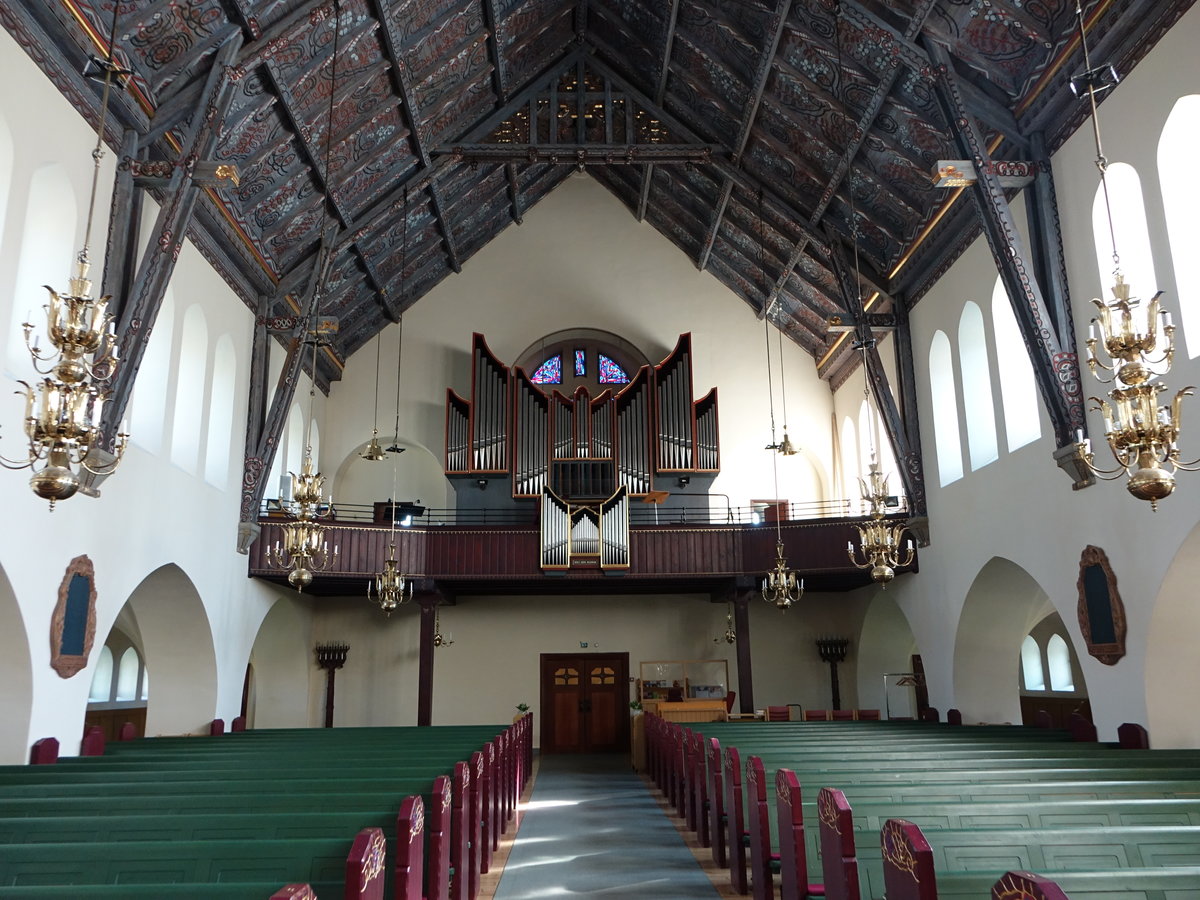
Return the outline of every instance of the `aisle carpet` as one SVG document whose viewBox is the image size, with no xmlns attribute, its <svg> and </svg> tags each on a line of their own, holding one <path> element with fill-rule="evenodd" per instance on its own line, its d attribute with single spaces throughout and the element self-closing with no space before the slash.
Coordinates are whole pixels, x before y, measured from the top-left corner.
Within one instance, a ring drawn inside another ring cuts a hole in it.
<svg viewBox="0 0 1200 900">
<path fill-rule="evenodd" d="M 649 791 L 645 782 L 630 769 L 628 756 L 542 756 L 530 800 L 493 900 L 531 900 L 554 897 L 593 897 L 665 900 L 715 900 L 719 895 L 678 832 Z"/>
</svg>

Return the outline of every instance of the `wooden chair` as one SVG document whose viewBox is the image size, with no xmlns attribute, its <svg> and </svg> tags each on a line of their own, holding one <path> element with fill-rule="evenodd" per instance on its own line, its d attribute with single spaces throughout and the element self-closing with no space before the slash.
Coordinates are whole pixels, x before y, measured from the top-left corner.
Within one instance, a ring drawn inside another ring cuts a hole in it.
<svg viewBox="0 0 1200 900">
<path fill-rule="evenodd" d="M 991 890 L 991 900 L 1068 900 L 1067 896 L 1054 881 L 1028 872 L 1010 871 L 1000 878 Z"/>
<path fill-rule="evenodd" d="M 788 769 L 781 769 L 776 772 L 775 783 L 776 806 L 779 837 L 780 900 L 805 900 L 813 895 L 823 895 L 827 892 L 823 884 L 809 883 L 802 805 L 801 787 L 795 773 Z"/>
<path fill-rule="evenodd" d="M 819 832 L 819 844 L 821 851 L 825 900 L 860 900 L 860 891 L 853 824 L 852 811 L 842 791 L 830 788 L 822 788 L 818 794 L 817 805 Z M 784 900 L 790 900 L 785 893 Z"/>
<path fill-rule="evenodd" d="M 1119 745 L 1121 749 L 1150 749 L 1148 731 L 1141 725 L 1134 723 L 1123 723 L 1117 730 Z"/>
<path fill-rule="evenodd" d="M 888 819 L 881 832 L 881 843 L 885 894 L 889 900 L 937 900 L 937 889 L 932 850 L 918 826 L 904 819 Z"/>
<path fill-rule="evenodd" d="M 745 809 L 743 798 L 742 772 L 739 751 L 733 747 L 727 747 L 724 752 L 723 772 L 725 795 L 726 841 L 732 889 L 738 893 L 744 894 L 748 892 L 746 848 Z"/>
<path fill-rule="evenodd" d="M 876 721 L 880 720 L 880 709 L 861 709 L 857 711 L 857 719 L 860 721 L 868 721 L 866 720 Z"/>
<path fill-rule="evenodd" d="M 767 721 L 790 721 L 790 707 L 786 706 L 768 706 L 767 711 Z"/>
<path fill-rule="evenodd" d="M 80 756 L 103 756 L 105 749 L 105 738 L 103 729 L 98 726 L 90 726 L 85 732 L 80 749 Z"/>
<path fill-rule="evenodd" d="M 773 873 L 780 867 L 780 855 L 772 853 L 769 811 L 767 796 L 767 778 L 761 758 L 752 755 L 747 761 L 745 787 L 747 810 L 747 821 L 750 852 L 749 865 L 751 889 L 754 900 L 775 900 Z"/>
<path fill-rule="evenodd" d="M 708 817 L 712 852 L 714 863 L 723 869 L 728 866 L 726 843 L 726 819 L 724 799 L 723 759 L 719 742 L 715 737 L 704 740 L 706 788 L 709 800 Z"/>
<path fill-rule="evenodd" d="M 346 862 L 345 896 L 359 898 L 363 900 L 383 900 L 387 874 L 385 860 L 386 843 L 382 829 L 374 827 L 361 830 L 356 836 Z"/>
<path fill-rule="evenodd" d="M 828 711 L 823 709 L 805 709 L 803 715 L 803 721 L 828 721 Z"/>
<path fill-rule="evenodd" d="M 835 709 L 831 711 L 830 717 L 832 721 L 852 721 L 855 717 L 855 710 L 849 710 Z"/>
</svg>

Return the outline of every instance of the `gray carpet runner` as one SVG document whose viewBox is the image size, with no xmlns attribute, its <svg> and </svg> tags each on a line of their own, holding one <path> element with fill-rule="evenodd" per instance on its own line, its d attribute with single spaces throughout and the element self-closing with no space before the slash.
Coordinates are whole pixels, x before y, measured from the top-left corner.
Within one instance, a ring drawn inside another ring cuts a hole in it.
<svg viewBox="0 0 1200 900">
<path fill-rule="evenodd" d="M 542 757 L 529 804 L 493 900 L 530 900 L 554 897 L 592 897 L 667 900 L 713 900 L 719 896 L 686 844 L 639 776 L 630 770 L 628 756 L 562 756 Z"/>
</svg>

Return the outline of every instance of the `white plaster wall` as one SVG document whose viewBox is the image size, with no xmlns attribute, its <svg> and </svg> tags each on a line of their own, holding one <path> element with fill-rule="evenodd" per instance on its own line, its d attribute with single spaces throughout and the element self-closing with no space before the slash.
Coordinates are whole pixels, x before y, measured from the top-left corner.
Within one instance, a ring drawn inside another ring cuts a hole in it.
<svg viewBox="0 0 1200 900">
<path fill-rule="evenodd" d="M 156 717 L 154 687 L 167 673 L 154 670 L 193 643 L 213 645 L 216 665 L 185 715 L 190 730 L 219 714 L 228 720 L 237 714 L 246 662 L 255 630 L 278 593 L 245 577 L 246 559 L 235 552 L 249 343 L 250 313 L 189 243 L 183 246 L 171 285 L 180 314 L 194 303 L 202 304 L 211 342 L 226 332 L 236 337 L 238 410 L 229 446 L 236 455 L 224 485 L 211 486 L 170 463 L 166 443 L 158 456 L 131 445 L 119 470 L 103 484 L 100 499 L 76 496 L 53 512 L 27 488 L 27 473 L 5 473 L 0 480 L 0 503 L 10 524 L 0 549 L 0 565 L 12 589 L 0 593 L 5 623 L 23 623 L 33 681 L 17 698 L 3 698 L 13 736 L 0 744 L 0 763 L 24 762 L 31 741 L 46 735 L 59 738 L 64 755 L 77 752 L 92 673 L 91 667 L 64 681 L 49 668 L 50 618 L 65 567 L 72 557 L 86 553 L 95 563 L 98 600 L 95 648 L 99 648 L 121 609 L 145 577 L 172 562 L 187 576 L 203 602 L 203 615 L 145 649 L 151 672 L 150 717 Z M 79 207 L 75 212 L 80 232 L 67 237 L 75 248 L 81 242 L 94 134 L 5 32 L 0 35 L 0 108 L 15 137 L 12 184 L 0 247 L 0 344 L 7 348 L 14 304 L 38 310 L 45 297 L 15 296 L 17 263 L 22 245 L 21 217 L 31 173 L 40 166 L 58 164 L 68 173 Z M 18 457 L 24 442 L 21 430 L 22 401 L 5 391 L 0 398 L 0 452 Z M 101 211 L 92 245 L 102 250 L 113 157 L 106 155 L 99 191 Z M 33 374 L 27 355 L 6 358 L 5 368 L 28 380 Z M 43 276 L 58 287 L 66 284 L 69 258 Z M 22 681 L 21 654 L 4 656 L 14 660 L 14 679 Z M 167 716 L 167 728 L 179 730 L 182 722 Z M 100 262 L 93 252 L 93 274 L 99 279 Z"/>
<path fill-rule="evenodd" d="M 1054 441 L 1043 413 L 1043 437 L 946 487 L 938 488 L 928 384 L 924 382 L 930 338 L 938 327 L 953 335 L 964 300 L 985 304 L 996 275 L 990 254 L 983 240 L 977 241 L 911 313 L 933 546 L 921 551 L 919 578 L 898 580 L 891 591 L 911 624 L 925 662 L 932 704 L 942 709 L 960 704 L 954 665 L 956 634 L 963 602 L 978 573 L 992 556 L 1002 556 L 1023 568 L 1044 591 L 1065 622 L 1083 669 L 1101 739 L 1112 739 L 1121 721 L 1148 722 L 1145 683 L 1149 627 L 1156 603 L 1170 603 L 1184 583 L 1163 577 L 1198 519 L 1193 494 L 1200 486 L 1192 475 L 1180 474 L 1178 491 L 1153 514 L 1148 504 L 1132 499 L 1117 482 L 1073 493 L 1068 478 L 1053 464 Z M 1192 9 L 1100 107 L 1108 159 L 1133 163 L 1142 177 L 1159 282 L 1166 304 L 1178 310 L 1161 209 L 1162 184 L 1155 169 L 1156 140 L 1177 97 L 1200 85 L 1200 60 L 1193 51 L 1200 34 L 1200 10 Z M 1091 314 L 1090 298 L 1100 294 L 1091 226 L 1092 199 L 1098 184 L 1090 129 L 1084 127 L 1053 158 L 1078 345 L 1081 349 Z M 1105 666 L 1085 654 L 1075 611 L 1079 555 L 1087 543 L 1105 548 L 1116 573 L 1128 620 L 1127 655 L 1117 666 Z M 1149 722 L 1155 746 L 1200 744 L 1200 724 L 1194 717 L 1174 718 L 1169 735 Z M 1180 680 L 1157 683 L 1155 703 L 1164 709 L 1185 709 L 1193 685 Z M 1198 381 L 1200 368 L 1180 352 L 1169 382 L 1173 389 Z M 1200 435 L 1185 425 L 1183 457 L 1199 456 Z M 1103 459 L 1102 424 L 1098 414 L 1088 413 L 1098 460 Z M 1178 640 L 1154 648 L 1159 652 L 1194 655 L 1190 641 Z M 1188 604 L 1173 603 L 1175 625 L 1194 635 L 1194 622 L 1181 612 Z M 1102 392 L 1085 368 L 1083 382 L 1085 396 Z M 962 707 L 965 719 L 979 719 L 978 710 Z M 1016 661 L 1019 640 L 1008 657 Z"/>
</svg>

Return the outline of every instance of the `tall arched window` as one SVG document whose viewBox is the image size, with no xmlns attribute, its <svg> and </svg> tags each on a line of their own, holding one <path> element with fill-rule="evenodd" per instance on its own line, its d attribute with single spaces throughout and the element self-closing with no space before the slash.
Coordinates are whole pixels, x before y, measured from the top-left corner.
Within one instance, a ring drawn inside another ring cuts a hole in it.
<svg viewBox="0 0 1200 900">
<path fill-rule="evenodd" d="M 97 661 L 89 694 L 89 702 L 107 702 L 112 698 L 113 682 L 113 656 L 110 648 L 106 645 L 101 648 Z"/>
<path fill-rule="evenodd" d="M 299 403 L 294 403 L 288 416 L 286 444 L 277 450 L 276 458 L 283 460 L 277 483 L 279 484 L 280 495 L 284 496 L 285 490 L 290 491 L 290 487 L 285 487 L 285 479 L 289 472 L 299 475 L 304 452 L 304 422 Z"/>
<path fill-rule="evenodd" d="M 173 343 L 175 303 L 172 289 L 168 286 L 156 319 L 138 373 L 130 406 L 131 440 L 152 454 L 161 451 L 166 425 L 165 420 L 166 400 L 171 370 L 171 356 Z"/>
<path fill-rule="evenodd" d="M 46 321 L 41 307 L 48 301 L 48 294 L 43 285 L 49 283 L 59 292 L 66 290 L 75 251 L 74 245 L 77 222 L 77 202 L 75 193 L 66 170 L 60 164 L 50 164 L 37 169 L 31 176 L 13 296 L 6 362 L 9 373 L 26 380 L 31 380 L 32 364 L 24 340 L 23 321 L 32 323 L 43 347 L 49 345 L 45 335 Z"/>
<path fill-rule="evenodd" d="M 939 330 L 932 337 L 929 354 L 929 367 L 930 389 L 934 424 L 935 442 L 940 484 L 944 486 L 963 477 L 963 471 L 957 398 L 950 342 L 945 333 Z"/>
<path fill-rule="evenodd" d="M 959 323 L 959 355 L 971 470 L 977 470 L 998 458 L 992 386 L 983 316 L 979 306 L 970 300 L 964 304 Z"/>
<path fill-rule="evenodd" d="M 992 297 L 992 321 L 1007 443 L 1007 448 L 1011 452 L 1036 440 L 1041 437 L 1040 405 L 1033 368 L 1014 315 L 1010 301 L 1001 279 L 997 277 Z"/>
<path fill-rule="evenodd" d="M 1159 141 L 1157 162 L 1160 182 L 1163 186 L 1162 195 L 1178 294 L 1171 302 L 1179 309 L 1190 357 L 1200 356 L 1200 255 L 1196 251 L 1200 238 L 1200 224 L 1195 216 L 1200 204 L 1200 185 L 1194 177 L 1180 177 L 1180 173 L 1189 172 L 1194 164 L 1195 149 L 1200 143 L 1200 94 L 1190 94 L 1178 99 L 1164 127 Z"/>
<path fill-rule="evenodd" d="M 840 452 L 842 475 L 842 488 L 844 496 L 856 500 L 859 496 L 859 491 L 857 479 L 860 474 L 855 470 L 858 458 L 858 445 L 856 429 L 854 421 L 847 415 L 843 420 L 840 432 Z"/>
<path fill-rule="evenodd" d="M 1105 179 L 1112 213 L 1112 232 L 1104 201 L 1104 184 L 1097 188 L 1093 208 L 1093 227 L 1101 285 L 1105 301 L 1111 300 L 1110 288 L 1114 282 L 1113 235 L 1115 231 L 1116 247 L 1120 255 L 1121 270 L 1133 296 L 1148 299 L 1158 290 L 1140 180 L 1136 170 L 1128 163 L 1114 163 L 1108 167 Z"/>
<path fill-rule="evenodd" d="M 136 649 L 131 646 L 125 650 L 121 657 L 117 673 L 117 682 L 115 700 L 119 702 L 136 700 L 138 696 L 138 684 L 140 668 L 140 658 Z"/>
<path fill-rule="evenodd" d="M 1049 671 L 1050 688 L 1054 691 L 1074 691 L 1073 676 L 1069 649 L 1066 642 L 1060 634 L 1054 634 L 1049 639 L 1047 645 L 1047 667 Z"/>
<path fill-rule="evenodd" d="M 203 311 L 198 304 L 192 304 L 186 311 L 183 318 L 177 373 L 170 457 L 173 462 L 191 473 L 196 474 L 201 447 L 202 430 L 205 408 L 204 404 L 208 347 L 207 327 Z"/>
<path fill-rule="evenodd" d="M 858 467 L 860 476 L 865 478 L 869 473 L 873 447 L 878 461 L 879 448 L 876 442 L 875 422 L 872 409 L 865 398 L 860 406 L 857 429 L 861 437 L 858 450 Z"/>
<path fill-rule="evenodd" d="M 1027 635 L 1024 639 L 1021 646 L 1021 662 L 1024 688 L 1029 691 L 1045 691 L 1045 678 L 1040 647 L 1032 635 Z"/>
<path fill-rule="evenodd" d="M 220 488 L 226 488 L 229 475 L 230 448 L 234 427 L 234 411 L 237 374 L 237 361 L 232 339 L 228 334 L 223 334 L 217 341 L 214 353 L 210 403 L 207 450 L 205 460 L 205 478 L 211 484 Z"/>
</svg>

